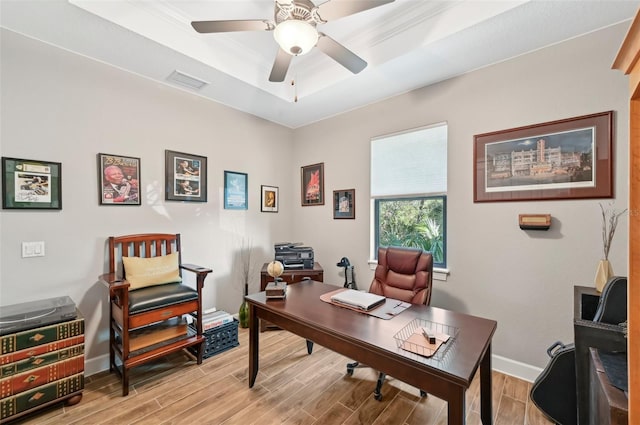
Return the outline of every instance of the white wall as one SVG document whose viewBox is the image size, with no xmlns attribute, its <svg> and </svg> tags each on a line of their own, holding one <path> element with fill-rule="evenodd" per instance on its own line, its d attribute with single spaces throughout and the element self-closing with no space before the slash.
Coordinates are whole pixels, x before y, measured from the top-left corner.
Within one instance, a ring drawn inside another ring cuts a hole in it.
<svg viewBox="0 0 640 425">
<path fill-rule="evenodd" d="M 570 200 L 473 204 L 473 135 L 610 110 L 615 110 L 615 180 L 616 208 L 626 208 L 628 197 L 628 135 L 627 78 L 610 68 L 628 26 L 627 22 L 605 30 L 421 89 L 302 128 L 295 130 L 296 149 L 293 163 L 299 166 L 325 162 L 325 195 L 327 202 L 324 206 L 302 207 L 297 203 L 294 215 L 294 237 L 314 247 L 316 255 L 325 267 L 325 280 L 343 282 L 335 263 L 346 255 L 355 266 L 359 288 L 368 288 L 373 275 L 368 266 L 370 217 L 369 188 L 369 144 L 372 137 L 444 121 L 448 122 L 449 140 L 448 157 L 448 264 L 451 274 L 446 282 L 436 281 L 431 304 L 497 320 L 498 327 L 493 346 L 493 354 L 540 367 L 547 363 L 546 348 L 557 340 L 573 342 L 573 285 L 592 286 L 596 265 L 602 254 L 599 200 Z M 332 220 L 332 190 L 356 188 L 356 220 Z M 622 217 L 610 255 L 616 274 L 627 275 L 627 218 Z M 552 228 L 547 232 L 521 231 L 517 225 L 518 213 L 550 213 L 553 218 Z"/>
<path fill-rule="evenodd" d="M 610 67 L 628 25 L 624 24 L 378 103 L 294 131 L 113 68 L 3 30 L 0 42 L 1 104 L 0 153 L 5 156 L 62 162 L 63 211 L 2 211 L 0 218 L 0 305 L 63 295 L 72 296 L 87 319 L 87 356 L 89 363 L 107 354 L 106 290 L 96 280 L 105 268 L 105 239 L 110 235 L 155 231 L 180 232 L 183 236 L 184 260 L 212 267 L 215 271 L 207 280 L 205 305 L 236 311 L 241 299 L 240 277 L 234 263 L 242 237 L 251 237 L 257 248 L 256 267 L 272 256 L 272 242 L 294 239 L 314 247 L 317 260 L 325 267 L 325 281 L 341 285 L 344 279 L 335 264 L 343 255 L 352 259 L 360 288 L 367 288 L 372 276 L 367 264 L 369 249 L 369 141 L 371 137 L 442 121 L 449 122 L 449 280 L 435 282 L 432 304 L 498 320 L 498 329 L 492 349 L 495 354 L 540 368 L 547 362 L 545 350 L 554 340 L 572 341 L 573 285 L 592 285 L 596 264 L 601 255 L 599 200 L 575 200 L 473 204 L 473 135 L 607 110 L 615 110 L 616 167 L 615 186 L 617 208 L 627 207 L 627 79 Z M 140 157 L 145 196 L 141 207 L 98 206 L 96 156 L 99 152 Z M 165 148 L 209 157 L 209 203 L 165 202 L 163 192 Z M 325 206 L 300 207 L 300 166 L 325 162 Z M 249 173 L 249 210 L 241 212 L 222 209 L 223 169 Z M 356 220 L 332 220 L 332 190 L 356 188 Z M 622 218 L 610 256 L 617 274 L 627 273 L 627 220 Z M 555 220 L 549 232 L 524 232 L 517 227 L 518 213 L 551 213 Z M 280 213 L 259 213 L 260 184 L 280 186 Z M 20 259 L 20 242 L 45 240 L 47 257 Z"/>
<path fill-rule="evenodd" d="M 86 354 L 89 361 L 108 352 L 106 289 L 97 280 L 98 275 L 106 271 L 105 244 L 107 236 L 149 232 L 182 233 L 183 261 L 214 268 L 205 285 L 205 307 L 215 306 L 236 313 L 242 298 L 242 283 L 236 261 L 242 238 L 250 238 L 255 245 L 253 290 L 258 290 L 259 266 L 273 255 L 273 243 L 289 238 L 294 186 L 288 169 L 272 165 L 290 163 L 292 140 L 291 130 L 175 89 L 3 30 L 1 34 L 1 156 L 62 162 L 62 211 L 2 210 L 1 217 L 0 305 L 5 305 L 69 294 L 85 317 L 87 330 Z M 96 154 L 100 152 L 141 158 L 142 206 L 100 206 L 98 202 L 98 179 Z M 169 202 L 164 200 L 164 149 L 208 156 L 208 203 Z M 223 210 L 223 170 L 248 173 L 249 211 Z M 280 186 L 280 205 L 278 214 L 259 212 L 261 184 Z M 22 241 L 46 241 L 46 257 L 20 258 Z"/>
</svg>

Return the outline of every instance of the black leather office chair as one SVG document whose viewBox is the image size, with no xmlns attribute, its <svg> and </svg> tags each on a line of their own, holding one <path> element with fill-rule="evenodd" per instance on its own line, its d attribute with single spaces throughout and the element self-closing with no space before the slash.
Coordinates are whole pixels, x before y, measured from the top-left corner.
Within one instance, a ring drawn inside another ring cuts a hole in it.
<svg viewBox="0 0 640 425">
<path fill-rule="evenodd" d="M 378 251 L 378 262 L 373 280 L 370 287 L 369 292 L 410 303 L 429 305 L 431 296 L 433 268 L 433 261 L 432 254 L 416 248 L 392 247 L 380 247 Z M 380 371 L 376 388 L 373 396 L 378 400 L 382 399 L 381 389 L 386 376 Z M 355 368 L 360 366 L 358 362 L 347 363 L 347 374 L 352 375 Z M 421 396 L 426 396 L 425 392 L 421 390 Z"/>
</svg>

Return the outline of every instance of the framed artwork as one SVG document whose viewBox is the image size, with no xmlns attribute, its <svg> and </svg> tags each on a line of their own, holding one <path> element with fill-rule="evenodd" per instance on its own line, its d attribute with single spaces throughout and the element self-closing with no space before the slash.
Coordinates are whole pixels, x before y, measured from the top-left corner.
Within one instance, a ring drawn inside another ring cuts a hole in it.
<svg viewBox="0 0 640 425">
<path fill-rule="evenodd" d="M 599 113 L 478 135 L 474 135 L 474 202 L 551 200 L 613 197 L 613 111 Z"/>
<path fill-rule="evenodd" d="M 141 200 L 139 192 L 140 182 L 140 158 L 100 153 L 98 155 L 99 191 L 100 205 L 141 205 Z"/>
<path fill-rule="evenodd" d="M 355 189 L 349 189 L 345 190 L 333 190 L 333 219 L 355 219 Z"/>
<path fill-rule="evenodd" d="M 301 167 L 301 202 L 302 206 L 323 205 L 325 204 L 324 195 L 324 163 L 310 165 Z"/>
<path fill-rule="evenodd" d="M 207 202 L 207 157 L 179 152 L 165 150 L 165 200 L 172 201 Z"/>
<path fill-rule="evenodd" d="M 247 192 L 248 174 L 244 173 L 228 171 L 224 171 L 224 209 L 228 209 L 247 210 L 248 208 Z"/>
<path fill-rule="evenodd" d="M 2 157 L 2 209 L 45 209 L 62 210 L 61 186 L 61 163 L 46 161 Z"/>
<path fill-rule="evenodd" d="M 278 206 L 279 202 L 278 193 L 278 187 L 262 185 L 261 188 L 261 212 L 278 212 Z"/>
</svg>

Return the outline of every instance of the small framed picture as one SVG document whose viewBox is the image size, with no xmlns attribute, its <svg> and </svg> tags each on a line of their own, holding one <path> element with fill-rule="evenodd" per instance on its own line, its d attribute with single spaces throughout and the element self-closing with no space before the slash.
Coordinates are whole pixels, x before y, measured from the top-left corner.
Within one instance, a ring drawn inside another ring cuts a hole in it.
<svg viewBox="0 0 640 425">
<path fill-rule="evenodd" d="M 261 188 L 261 212 L 278 212 L 278 201 L 279 203 L 278 194 L 278 187 L 262 185 Z"/>
<path fill-rule="evenodd" d="M 140 158 L 98 153 L 99 193 L 100 205 L 141 205 L 141 200 L 139 192 L 140 182 Z"/>
<path fill-rule="evenodd" d="M 165 200 L 172 201 L 203 202 L 207 202 L 207 157 L 179 152 L 165 150 Z"/>
<path fill-rule="evenodd" d="M 2 178 L 3 182 L 2 189 L 3 209 L 51 209 L 58 210 L 62 209 L 61 184 L 61 163 L 46 161 L 2 157 Z"/>
<path fill-rule="evenodd" d="M 228 171 L 224 171 L 224 209 L 248 210 L 248 202 L 247 198 L 248 193 L 247 189 L 248 177 L 246 173 Z"/>
<path fill-rule="evenodd" d="M 301 167 L 301 202 L 302 206 L 324 205 L 325 202 L 324 197 L 324 163 L 310 165 Z"/>
<path fill-rule="evenodd" d="M 333 191 L 333 219 L 355 219 L 355 189 L 348 189 L 346 190 L 337 190 Z"/>
</svg>

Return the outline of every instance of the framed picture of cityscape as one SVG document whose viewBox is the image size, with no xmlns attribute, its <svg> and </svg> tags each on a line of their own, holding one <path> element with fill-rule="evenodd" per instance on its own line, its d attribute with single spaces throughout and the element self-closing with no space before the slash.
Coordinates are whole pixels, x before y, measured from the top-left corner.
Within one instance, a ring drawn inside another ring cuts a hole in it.
<svg viewBox="0 0 640 425">
<path fill-rule="evenodd" d="M 478 135 L 474 135 L 474 202 L 550 200 L 594 198 L 613 198 L 613 111 L 599 113 Z"/>
</svg>

